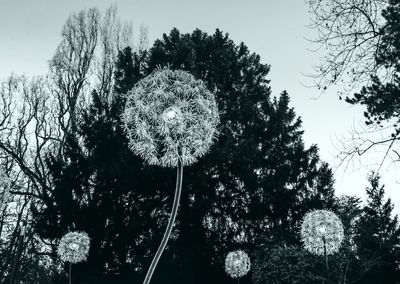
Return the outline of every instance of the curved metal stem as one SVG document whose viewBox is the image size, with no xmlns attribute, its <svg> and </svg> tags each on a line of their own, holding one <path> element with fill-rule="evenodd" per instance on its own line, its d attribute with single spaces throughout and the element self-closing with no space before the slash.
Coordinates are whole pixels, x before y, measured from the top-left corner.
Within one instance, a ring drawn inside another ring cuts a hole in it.
<svg viewBox="0 0 400 284">
<path fill-rule="evenodd" d="M 71 276 L 72 265 L 73 264 L 69 263 L 69 284 L 73 283 L 72 282 L 72 274 Z"/>
<path fill-rule="evenodd" d="M 149 284 L 155 269 L 160 258 L 165 248 L 171 233 L 177 213 L 179 205 L 180 198 L 182 186 L 183 170 L 183 166 L 179 160 L 177 170 L 177 177 L 175 193 L 173 204 L 168 224 L 162 240 L 158 249 L 152 261 L 143 283 L 144 284 Z"/>
<path fill-rule="evenodd" d="M 326 266 L 326 283 L 329 283 L 329 272 L 328 257 L 326 246 L 326 240 L 324 236 L 323 239 L 324 247 L 324 251 Z"/>
</svg>

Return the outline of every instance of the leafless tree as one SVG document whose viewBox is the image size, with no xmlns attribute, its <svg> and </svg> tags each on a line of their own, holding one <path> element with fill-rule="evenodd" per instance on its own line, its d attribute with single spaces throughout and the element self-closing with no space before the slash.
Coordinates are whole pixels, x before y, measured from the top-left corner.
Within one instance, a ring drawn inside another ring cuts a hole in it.
<svg viewBox="0 0 400 284">
<path fill-rule="evenodd" d="M 132 29 L 129 24 L 122 24 L 117 15 L 117 9 L 114 4 L 103 15 L 95 8 L 72 14 L 67 20 L 61 33 L 62 39 L 49 63 L 49 75 L 29 79 L 24 76 L 13 75 L 0 81 L 0 166 L 12 180 L 11 197 L 1 211 L 0 222 L 0 252 L 2 256 L 0 263 L 0 274 L 12 282 L 19 279 L 21 266 L 30 263 L 22 260 L 29 258 L 28 251 L 35 252 L 35 259 L 39 262 L 44 258 L 48 264 L 54 240 L 43 240 L 34 234 L 31 227 L 32 217 L 29 210 L 31 206 L 38 207 L 43 206 L 43 201 L 51 193 L 53 186 L 46 159 L 49 154 L 62 156 L 66 136 L 76 132 L 79 121 L 80 111 L 88 105 L 91 91 L 96 90 L 106 102 L 112 99 L 115 63 L 119 51 L 127 46 L 131 46 Z M 142 30 L 140 47 L 147 44 L 147 31 Z"/>
<path fill-rule="evenodd" d="M 314 66 L 314 73 L 309 75 L 314 81 L 314 85 L 323 92 L 333 85 L 337 85 L 340 98 L 344 95 L 349 103 L 354 93 L 359 92 L 362 86 L 369 87 L 372 82 L 371 75 L 376 76 L 382 82 L 392 82 L 396 74 L 396 70 L 379 60 L 380 55 L 385 52 L 384 36 L 389 27 L 387 21 L 381 13 L 390 5 L 389 0 L 307 0 L 310 11 L 311 22 L 310 27 L 317 32 L 317 37 L 310 40 L 317 45 L 316 53 L 322 55 L 320 62 Z M 398 126 L 398 120 L 394 114 L 393 119 L 383 119 L 373 123 L 366 121 L 366 125 L 360 125 L 352 130 L 349 137 L 342 138 L 338 142 L 338 153 L 339 165 L 347 166 L 359 158 L 360 165 L 366 156 L 372 154 L 374 160 L 379 160 L 376 164 L 379 170 L 382 166 L 400 159 L 397 142 L 400 138 L 400 132 Z"/>
<path fill-rule="evenodd" d="M 54 87 L 51 92 L 58 98 L 59 106 L 59 115 L 58 113 L 59 124 L 65 133 L 76 131 L 77 117 L 81 108 L 86 104 L 89 99 L 89 92 L 95 88 L 103 100 L 108 100 L 112 91 L 114 70 L 116 58 L 118 51 L 131 44 L 132 30 L 130 24 L 121 24 L 116 14 L 116 6 L 112 6 L 102 15 L 97 8 L 92 8 L 88 10 L 83 10 L 76 14 L 72 14 L 67 20 L 62 31 L 62 40 L 50 62 L 50 75 L 54 83 Z"/>
<path fill-rule="evenodd" d="M 400 153 L 398 149 L 398 142 L 400 138 L 400 133 L 398 132 L 393 133 L 393 129 L 397 129 L 397 122 L 389 121 L 378 125 L 371 125 L 365 126 L 360 123 L 352 128 L 347 135 L 343 135 L 340 137 L 336 137 L 335 146 L 337 153 L 336 157 L 337 159 L 337 168 L 342 167 L 346 170 L 350 167 L 357 170 L 360 166 L 372 169 L 378 172 L 383 168 L 389 167 L 400 161 Z M 371 161 L 368 163 L 365 161 Z"/>
<path fill-rule="evenodd" d="M 100 26 L 100 53 L 98 57 L 100 66 L 95 67 L 98 79 L 98 85 L 97 90 L 104 100 L 109 100 L 109 97 L 112 90 L 115 68 L 115 64 L 118 52 L 127 46 L 132 45 L 132 29 L 131 25 L 127 23 L 123 24 L 120 21 L 117 16 L 117 8 L 115 4 L 107 10 L 102 18 L 102 22 Z"/>
<path fill-rule="evenodd" d="M 45 163 L 45 154 L 59 146 L 59 133 L 55 127 L 53 108 L 54 102 L 49 95 L 46 77 L 40 77 L 29 80 L 25 77 L 12 75 L 0 83 L 0 167 L 6 174 L 11 181 L 10 191 L 10 197 L 3 207 L 0 218 L 0 225 L 1 253 L 5 256 L 0 263 L 0 274 L 13 280 L 17 274 L 22 251 L 26 246 L 26 241 L 33 238 L 33 234 L 21 233 L 31 220 L 29 210 L 32 201 L 36 201 L 45 197 L 46 189 L 50 187 L 50 182 L 47 167 Z"/>
<path fill-rule="evenodd" d="M 0 88 L 0 156 L 1 160 L 8 168 L 12 176 L 11 178 L 20 184 L 20 188 L 26 188 L 25 184 L 29 181 L 31 184 L 32 192 L 23 191 L 15 193 L 38 197 L 44 194 L 43 188 L 49 187 L 49 180 L 44 159 L 47 151 L 53 151 L 59 143 L 60 132 L 55 126 L 54 111 L 54 104 L 57 102 L 51 98 L 49 94 L 47 81 L 45 77 L 40 77 L 30 80 L 23 76 L 17 76 L 13 75 L 1 83 Z"/>
<path fill-rule="evenodd" d="M 144 25 L 142 24 L 139 29 L 139 33 L 138 35 L 136 48 L 136 52 L 140 52 L 148 49 L 149 45 L 148 32 L 148 28 Z"/>
<path fill-rule="evenodd" d="M 339 85 L 343 89 L 340 93 L 353 91 L 357 87 L 364 83 L 369 82 L 371 74 L 381 73 L 382 76 L 387 76 L 382 67 L 377 64 L 375 56 L 381 44 L 381 37 L 385 22 L 381 14 L 383 8 L 387 6 L 387 0 L 307 0 L 310 14 L 310 28 L 317 32 L 317 37 L 308 39 L 315 44 L 317 53 L 322 56 L 320 63 L 314 66 L 314 73 L 308 75 L 313 79 L 315 86 L 322 91 L 333 85 Z"/>
</svg>

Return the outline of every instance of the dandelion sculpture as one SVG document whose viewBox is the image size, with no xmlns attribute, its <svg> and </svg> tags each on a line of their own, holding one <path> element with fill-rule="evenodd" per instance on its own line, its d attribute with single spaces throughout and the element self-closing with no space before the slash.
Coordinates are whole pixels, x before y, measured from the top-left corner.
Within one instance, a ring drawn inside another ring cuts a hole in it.
<svg viewBox="0 0 400 284">
<path fill-rule="evenodd" d="M 338 216 L 333 212 L 326 210 L 315 210 L 305 214 L 301 228 L 301 236 L 305 249 L 316 255 L 325 255 L 327 274 L 327 280 L 328 282 L 329 274 L 328 255 L 332 254 L 338 251 L 343 240 L 344 236 L 344 231 L 342 223 Z"/>
<path fill-rule="evenodd" d="M 180 197 L 182 184 L 183 168 L 196 162 L 198 158 L 204 156 L 209 150 L 217 133 L 215 128 L 219 122 L 219 116 L 216 102 L 213 94 L 209 91 L 201 80 L 196 80 L 190 73 L 180 70 L 173 71 L 168 68 L 159 68 L 149 76 L 143 79 L 128 93 L 125 109 L 122 115 L 123 126 L 129 141 L 129 146 L 132 151 L 143 159 L 150 165 L 158 165 L 162 167 L 177 167 L 177 179 L 174 199 L 172 209 L 167 227 L 160 245 L 155 255 L 143 283 L 148 284 L 170 236 L 177 213 Z"/>
<path fill-rule="evenodd" d="M 72 265 L 79 262 L 86 261 L 89 250 L 90 244 L 90 239 L 86 232 L 70 232 L 63 236 L 60 241 L 57 252 L 60 258 L 64 262 L 69 262 L 69 283 L 71 284 L 71 273 Z"/>
<path fill-rule="evenodd" d="M 243 277 L 244 276 L 249 272 L 250 268 L 250 260 L 248 256 L 245 251 L 239 250 L 235 250 L 237 251 L 229 252 L 225 260 L 225 270 L 228 275 L 232 278 L 237 278 L 239 284 L 239 278 Z"/>
</svg>

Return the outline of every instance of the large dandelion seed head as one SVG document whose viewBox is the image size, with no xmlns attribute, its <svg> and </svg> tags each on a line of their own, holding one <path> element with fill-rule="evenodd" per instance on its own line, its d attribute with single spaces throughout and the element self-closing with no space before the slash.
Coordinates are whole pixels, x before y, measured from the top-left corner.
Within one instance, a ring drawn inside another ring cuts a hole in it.
<svg viewBox="0 0 400 284">
<path fill-rule="evenodd" d="M 235 250 L 237 251 L 229 252 L 225 260 L 225 270 L 228 275 L 233 278 L 238 278 L 242 277 L 247 274 L 250 270 L 250 260 L 248 256 L 245 251 L 239 250 Z"/>
<path fill-rule="evenodd" d="M 65 262 L 76 263 L 81 262 L 86 260 L 89 251 L 90 243 L 90 239 L 86 232 L 70 232 L 62 237 L 58 246 L 57 252 L 61 260 Z"/>
<path fill-rule="evenodd" d="M 305 249 L 317 255 L 324 255 L 324 242 L 326 246 L 326 252 L 328 255 L 337 252 L 339 249 L 344 237 L 344 231 L 342 223 L 338 216 L 333 212 L 326 210 L 315 210 L 305 214 L 301 228 L 301 236 Z"/>
<path fill-rule="evenodd" d="M 213 94 L 209 91 L 201 80 L 196 80 L 190 73 L 180 70 L 172 70 L 166 68 L 159 69 L 140 81 L 127 95 L 126 107 L 122 115 L 123 126 L 129 141 L 129 147 L 134 153 L 142 158 L 150 165 L 159 165 L 165 167 L 176 167 L 179 160 L 184 166 L 194 164 L 200 156 L 204 156 L 209 150 L 217 133 L 216 127 L 219 122 L 219 116 L 216 102 Z"/>
</svg>

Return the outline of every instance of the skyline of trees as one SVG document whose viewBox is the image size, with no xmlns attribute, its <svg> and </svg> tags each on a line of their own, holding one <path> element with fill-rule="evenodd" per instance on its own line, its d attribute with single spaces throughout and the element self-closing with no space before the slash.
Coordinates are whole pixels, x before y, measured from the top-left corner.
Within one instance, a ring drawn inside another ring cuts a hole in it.
<svg viewBox="0 0 400 284">
<path fill-rule="evenodd" d="M 140 283 L 162 236 L 172 201 L 175 171 L 149 166 L 128 150 L 127 141 L 122 131 L 120 115 L 124 107 L 126 92 L 160 65 L 185 70 L 202 80 L 215 94 L 220 113 L 219 138 L 209 154 L 196 164 L 187 168 L 184 176 L 182 197 L 173 236 L 155 273 L 152 283 L 232 283 L 223 268 L 224 257 L 229 251 L 240 249 L 246 250 L 254 261 L 256 274 L 246 276 L 241 283 L 258 283 L 269 276 L 262 271 L 272 266 L 275 279 L 285 272 L 285 279 L 321 279 L 317 272 L 320 259 L 311 256 L 300 249 L 299 226 L 304 214 L 313 209 L 329 209 L 335 211 L 344 222 L 346 239 L 340 252 L 332 258 L 332 270 L 339 279 L 347 279 L 349 283 L 363 283 L 373 275 L 398 276 L 398 269 L 391 263 L 400 256 L 390 251 L 398 245 L 399 228 L 397 217 L 392 217 L 393 203 L 384 201 L 384 191 L 377 175 L 367 178 L 371 183 L 368 204 L 362 208 L 359 198 L 348 196 L 336 197 L 332 169 L 320 159 L 317 145 L 304 146 L 301 119 L 290 104 L 289 94 L 285 91 L 273 96 L 268 78 L 269 65 L 261 63 L 260 56 L 250 51 L 244 43 L 236 43 L 218 29 L 211 35 L 198 29 L 182 34 L 175 27 L 147 49 L 120 45 L 92 53 L 96 48 L 114 40 L 117 35 L 108 33 L 109 23 L 118 23 L 115 8 L 111 8 L 103 15 L 96 9 L 90 9 L 71 16 L 64 27 L 64 38 L 50 63 L 50 76 L 31 80 L 21 77 L 13 77 L 2 83 L 0 94 L 4 107 L 1 114 L 0 162 L 5 171 L 14 181 L 11 192 L 20 199 L 21 208 L 17 210 L 17 217 L 27 219 L 10 228 L 10 234 L 0 252 L 10 256 L 2 265 L 8 282 L 12 276 L 23 281 L 41 277 L 43 283 L 63 283 L 66 267 L 56 258 L 56 244 L 67 231 L 82 230 L 90 234 L 91 244 L 88 261 L 74 265 L 73 283 Z M 374 230 L 386 232 L 380 250 L 375 250 L 369 237 Z M 285 268 L 273 267 L 278 261 L 289 266 L 296 262 L 296 276 Z M 92 54 L 101 55 L 104 64 L 93 65 Z M 384 262 L 368 263 L 370 257 L 379 258 L 385 255 Z M 26 229 L 22 241 L 18 241 L 22 224 Z M 93 85 L 89 74 L 102 79 Z M 20 255 L 16 254 L 17 243 L 24 248 Z M 298 274 L 309 268 L 313 273 Z M 17 95 L 22 99 L 18 102 L 11 100 Z M 88 55 L 81 58 L 80 50 Z M 7 222 L 2 215 L 1 224 Z"/>
</svg>

